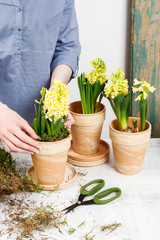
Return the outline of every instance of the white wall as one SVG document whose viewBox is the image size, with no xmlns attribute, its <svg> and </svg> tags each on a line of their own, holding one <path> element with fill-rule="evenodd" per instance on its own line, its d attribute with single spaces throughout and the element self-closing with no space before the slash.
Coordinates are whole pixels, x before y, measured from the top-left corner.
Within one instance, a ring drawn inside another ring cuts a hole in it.
<svg viewBox="0 0 160 240">
<path fill-rule="evenodd" d="M 80 41 L 82 48 L 79 65 L 79 73 L 91 70 L 90 61 L 95 58 L 100 57 L 105 61 L 108 68 L 107 71 L 107 75 L 115 71 L 117 67 L 121 67 L 126 73 L 128 78 L 128 73 L 129 63 L 128 58 L 129 54 L 129 14 L 130 10 L 129 9 L 128 0 L 76 0 L 76 8 L 78 21 L 79 25 Z M 106 108 L 106 120 L 103 127 L 102 138 L 108 138 L 108 126 L 110 121 L 115 118 L 112 110 L 109 104 L 107 99 L 103 99 L 103 103 L 105 104 Z M 77 83 L 77 79 L 73 79 L 69 85 L 71 101 L 72 102 L 80 99 L 79 94 Z"/>
</svg>

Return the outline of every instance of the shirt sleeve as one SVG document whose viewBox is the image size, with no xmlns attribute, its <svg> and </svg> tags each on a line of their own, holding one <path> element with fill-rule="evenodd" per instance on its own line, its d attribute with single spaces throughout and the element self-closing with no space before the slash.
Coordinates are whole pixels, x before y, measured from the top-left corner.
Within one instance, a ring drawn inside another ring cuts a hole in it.
<svg viewBox="0 0 160 240">
<path fill-rule="evenodd" d="M 66 0 L 66 4 L 64 10 L 59 34 L 55 50 L 51 64 L 51 72 L 57 65 L 62 64 L 64 64 L 69 66 L 72 70 L 72 78 L 76 77 L 77 73 L 79 57 L 81 51 L 81 47 L 79 41 L 79 35 L 77 19 L 76 17 L 75 4 L 74 0 Z"/>
</svg>

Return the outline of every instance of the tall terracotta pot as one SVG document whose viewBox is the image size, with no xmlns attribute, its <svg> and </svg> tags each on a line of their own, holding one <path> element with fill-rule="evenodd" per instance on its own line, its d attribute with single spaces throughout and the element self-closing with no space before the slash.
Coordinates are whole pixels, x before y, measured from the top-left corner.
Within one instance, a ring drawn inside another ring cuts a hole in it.
<svg viewBox="0 0 160 240">
<path fill-rule="evenodd" d="M 117 171 L 123 174 L 135 174 L 141 171 L 142 166 L 145 155 L 148 142 L 150 138 L 151 132 L 151 125 L 147 120 L 146 123 L 146 127 L 145 131 L 141 132 L 131 133 L 121 132 L 120 129 L 117 119 L 111 122 L 109 128 L 109 132 L 112 143 L 113 150 L 115 161 L 115 166 Z M 132 120 L 137 120 L 139 130 L 140 128 L 140 118 L 130 117 L 129 120 L 129 127 L 133 128 Z"/>
<path fill-rule="evenodd" d="M 70 149 L 71 140 L 70 135 L 68 138 L 55 142 L 39 142 L 40 144 L 40 149 L 38 154 L 34 154 L 32 155 L 32 159 L 34 167 L 34 169 L 37 179 L 41 184 L 46 185 L 57 185 L 63 182 L 64 178 L 66 165 L 68 153 L 69 147 Z"/>
<path fill-rule="evenodd" d="M 73 115 L 75 122 L 72 126 L 71 128 L 73 143 L 73 148 L 75 152 L 85 155 L 88 155 L 95 154 L 98 150 L 103 123 L 105 119 L 105 106 L 101 103 L 100 106 L 98 113 L 90 114 L 82 114 L 82 110 L 81 103 L 82 102 L 78 101 L 70 104 L 70 110 L 72 115 Z"/>
</svg>

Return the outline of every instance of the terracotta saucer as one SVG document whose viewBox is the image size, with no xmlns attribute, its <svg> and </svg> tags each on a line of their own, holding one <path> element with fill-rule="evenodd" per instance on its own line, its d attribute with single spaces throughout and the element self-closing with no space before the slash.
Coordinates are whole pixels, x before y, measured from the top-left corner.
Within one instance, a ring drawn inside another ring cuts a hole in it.
<svg viewBox="0 0 160 240">
<path fill-rule="evenodd" d="M 72 141 L 71 143 L 71 147 L 68 154 L 68 162 L 74 165 L 78 166 L 87 167 L 92 166 L 96 166 L 101 164 L 107 161 L 108 161 L 110 153 L 110 148 L 109 144 L 105 141 L 104 140 L 100 140 L 100 142 L 99 149 L 97 153 L 92 155 L 84 155 L 77 153 L 74 151 Z"/>
<path fill-rule="evenodd" d="M 67 163 L 65 174 L 64 181 L 59 185 L 42 185 L 43 189 L 44 190 L 48 190 L 48 191 L 60 189 L 64 188 L 70 185 L 76 180 L 77 176 L 76 170 L 72 165 L 68 164 Z M 34 170 L 34 166 L 32 166 L 27 170 L 26 175 L 26 176 L 30 175 L 31 176 L 33 180 L 37 181 L 37 180 Z"/>
</svg>

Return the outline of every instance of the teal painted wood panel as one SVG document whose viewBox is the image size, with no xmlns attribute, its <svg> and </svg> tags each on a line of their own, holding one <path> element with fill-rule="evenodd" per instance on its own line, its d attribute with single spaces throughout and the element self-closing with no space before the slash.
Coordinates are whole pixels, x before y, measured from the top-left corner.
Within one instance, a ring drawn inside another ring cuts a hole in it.
<svg viewBox="0 0 160 240">
<path fill-rule="evenodd" d="M 151 121 L 152 127 L 152 137 L 160 137 L 160 0 L 132 0 L 131 9 L 131 53 L 130 72 L 131 86 L 132 86 L 134 78 L 147 81 L 156 87 L 155 93 L 151 94 L 148 99 L 148 109 L 147 120 Z M 135 97 L 133 94 L 132 99 L 132 116 L 138 116 L 138 102 L 134 101 Z"/>
</svg>

